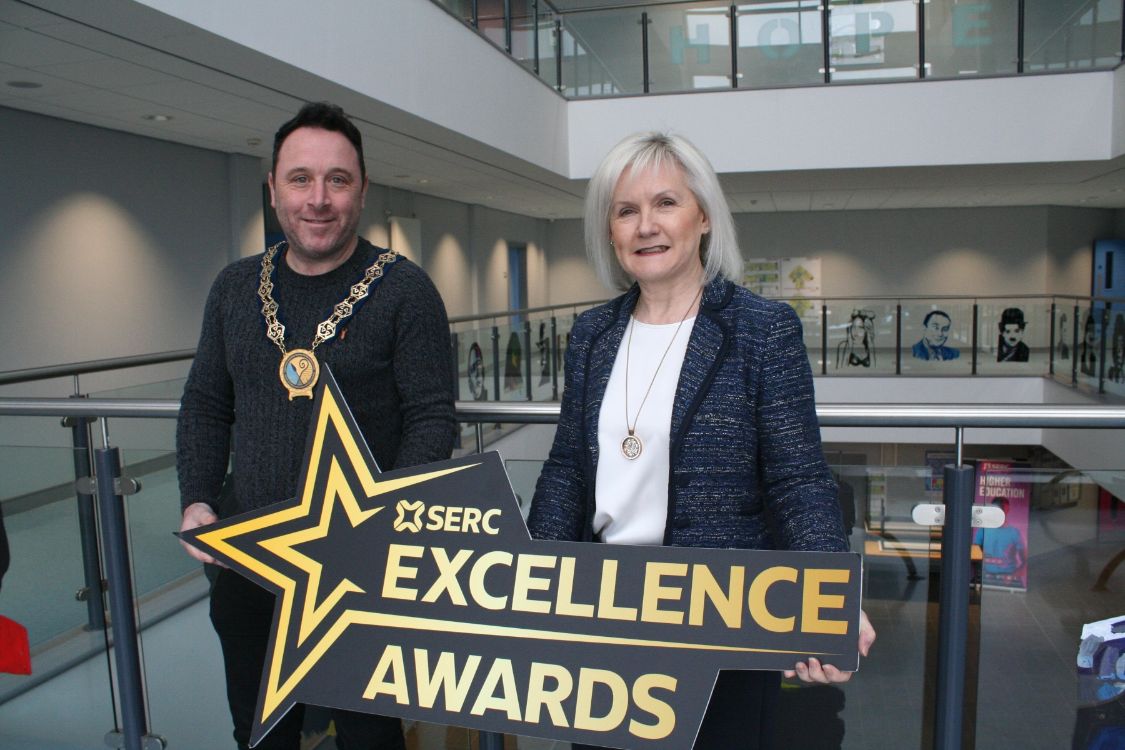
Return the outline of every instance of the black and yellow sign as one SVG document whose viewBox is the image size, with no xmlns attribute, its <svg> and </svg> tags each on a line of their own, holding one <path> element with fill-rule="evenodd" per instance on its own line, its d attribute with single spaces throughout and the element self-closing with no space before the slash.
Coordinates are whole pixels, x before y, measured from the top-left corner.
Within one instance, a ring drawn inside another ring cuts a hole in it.
<svg viewBox="0 0 1125 750">
<path fill-rule="evenodd" d="M 278 595 L 252 739 L 255 744 L 297 701 L 493 731 L 632 748 L 690 748 L 719 669 L 784 669 L 810 654 L 848 671 L 857 668 L 860 568 L 858 555 L 623 546 L 531 541 L 499 455 L 491 453 L 380 474 L 329 371 L 319 389 L 297 498 L 184 534 L 183 538 Z"/>
</svg>

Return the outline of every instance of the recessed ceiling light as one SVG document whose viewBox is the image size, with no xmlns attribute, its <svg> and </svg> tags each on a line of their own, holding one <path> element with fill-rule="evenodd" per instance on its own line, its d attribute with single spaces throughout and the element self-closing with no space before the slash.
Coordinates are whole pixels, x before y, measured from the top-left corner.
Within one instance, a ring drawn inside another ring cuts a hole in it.
<svg viewBox="0 0 1125 750">
<path fill-rule="evenodd" d="M 14 80 L 12 81 L 7 81 L 6 85 L 10 87 L 21 89 L 35 89 L 43 87 L 41 83 L 30 81 Z"/>
<path fill-rule="evenodd" d="M 430 180 L 427 178 L 420 178 L 418 181 L 419 184 L 424 184 L 422 185 L 428 184 Z"/>
<path fill-rule="evenodd" d="M 147 114 L 142 116 L 142 119 L 144 119 L 155 122 L 167 122 L 173 120 L 173 116 L 168 115 L 164 114 Z"/>
<path fill-rule="evenodd" d="M 247 145 L 252 146 L 257 146 L 261 144 L 262 139 L 257 137 L 251 137 L 246 139 Z"/>
</svg>

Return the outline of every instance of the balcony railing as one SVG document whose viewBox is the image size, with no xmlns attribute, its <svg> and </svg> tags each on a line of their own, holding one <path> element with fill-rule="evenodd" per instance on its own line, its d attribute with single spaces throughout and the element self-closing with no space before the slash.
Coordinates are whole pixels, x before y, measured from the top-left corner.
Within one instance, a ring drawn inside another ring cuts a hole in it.
<svg viewBox="0 0 1125 750">
<path fill-rule="evenodd" d="M 982 747 L 1006 743 L 1018 729 L 1005 719 L 997 736 L 990 720 L 977 718 L 976 684 L 994 673 L 1012 676 L 1036 662 L 1039 676 L 1054 685 L 1074 672 L 1074 659 L 1057 661 L 1056 644 L 1030 641 L 1016 654 L 1007 647 L 1011 594 L 986 599 L 970 554 L 973 469 L 963 463 L 963 431 L 967 427 L 1125 429 L 1125 408 L 1104 406 L 846 405 L 820 404 L 817 411 L 823 426 L 948 427 L 956 434 L 956 449 L 944 470 L 944 491 L 929 492 L 940 477 L 931 467 L 834 465 L 840 480 L 856 487 L 859 525 L 852 542 L 865 550 L 865 601 L 883 636 L 859 678 L 844 689 L 912 697 L 914 710 L 897 710 L 880 719 L 881 729 L 899 745 L 909 746 L 960 747 L 964 731 Z M 68 417 L 84 431 L 96 419 L 102 448 L 91 452 L 91 442 L 74 452 L 97 455 L 96 472 L 78 465 L 77 511 L 97 503 L 101 516 L 98 526 L 70 522 L 75 495 L 30 503 L 4 496 L 14 548 L 24 555 L 43 549 L 51 553 L 40 566 L 16 557 L 5 587 L 8 616 L 34 623 L 33 638 L 46 632 L 56 644 L 67 626 L 44 622 L 43 610 L 62 611 L 82 569 L 67 562 L 79 540 L 65 538 L 65 532 L 90 534 L 81 541 L 99 550 L 84 589 L 100 618 L 87 628 L 114 628 L 115 677 L 105 679 L 104 692 L 117 691 L 121 720 L 113 712 L 83 730 L 93 743 L 110 727 L 120 747 L 147 747 L 152 736 L 168 733 L 172 746 L 196 746 L 200 729 L 197 719 L 178 724 L 167 714 L 150 724 L 146 709 L 152 700 L 144 675 L 153 676 L 159 655 L 126 647 L 137 640 L 137 628 L 154 622 L 150 609 L 135 604 L 170 582 L 152 581 L 152 569 L 183 571 L 193 566 L 169 534 L 176 526 L 179 500 L 166 466 L 156 466 L 134 448 L 119 453 L 109 435 L 128 435 L 122 423 L 150 418 L 169 427 L 179 408 L 173 399 L 24 399 L 0 398 L 0 416 L 8 420 Z M 1062 570 L 1089 570 L 1104 591 L 1115 572 L 1121 530 L 1109 517 L 1120 510 L 1120 500 L 1096 527 L 1089 513 L 1098 484 L 1120 482 L 1120 467 L 1082 478 L 1074 471 L 1037 469 L 1021 479 L 1043 489 L 1032 493 L 1032 517 L 1046 528 L 1030 541 L 1031 606 L 1052 606 L 1052 616 L 1076 623 L 1120 614 L 1114 589 L 1078 600 L 1071 592 L 1088 581 L 1057 580 Z M 489 404 L 458 403 L 458 418 L 470 422 L 551 423 L 557 419 L 558 404 Z M 1022 708 L 1048 717 L 1058 731 L 1035 742 L 1019 740 L 1020 747 L 1055 747 L 1076 707 L 1049 690 Z M 919 603 L 912 592 L 929 566 L 931 600 L 941 602 L 932 624 L 937 640 L 896 636 L 900 617 L 913 629 L 928 620 L 924 592 Z M 38 639 L 33 677 L 0 677 L 0 704 L 51 675 L 41 661 L 45 644 Z M 945 511 L 945 529 L 911 526 L 909 509 L 919 502 L 940 503 Z M 55 729 L 48 722 L 24 730 L 49 742 Z M 481 736 L 480 747 L 503 747 L 498 737 Z M 145 474 L 143 487 L 118 477 Z M 63 537 L 46 539 L 52 524 L 61 527 Z M 103 597 L 108 598 L 112 616 L 104 617 Z M 864 742 L 862 730 L 856 737 L 862 747 L 883 746 Z M 982 694 L 981 715 L 992 703 Z M 193 586 L 194 597 L 202 596 L 206 587 Z M 109 581 L 108 591 L 100 589 L 103 574 Z M 100 558 L 108 567 L 104 574 L 96 563 Z"/>
<path fill-rule="evenodd" d="M 595 0 L 554 4 L 548 0 L 434 0 L 554 89 L 571 98 L 726 89 L 822 85 L 842 82 L 972 77 L 1112 68 L 1125 60 L 1121 0 L 999 0 L 969 3 L 952 0 L 895 0 L 860 2 L 853 0 L 752 0 L 741 2 L 643 2 Z"/>
<path fill-rule="evenodd" d="M 810 366 L 815 375 L 828 377 L 881 376 L 1040 376 L 1125 397 L 1125 299 L 1047 295 L 1025 295 L 1005 297 L 882 297 L 842 298 L 800 297 L 785 300 L 800 314 Z M 562 389 L 568 336 L 577 314 L 596 303 L 582 303 L 451 319 L 451 327 L 457 375 L 456 398 L 479 401 L 557 401 Z"/>
</svg>

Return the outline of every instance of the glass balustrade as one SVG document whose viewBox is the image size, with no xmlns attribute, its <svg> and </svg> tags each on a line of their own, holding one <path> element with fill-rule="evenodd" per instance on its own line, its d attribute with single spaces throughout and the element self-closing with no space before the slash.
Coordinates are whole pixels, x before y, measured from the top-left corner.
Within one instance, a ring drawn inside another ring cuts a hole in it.
<svg viewBox="0 0 1125 750">
<path fill-rule="evenodd" d="M 823 33 L 820 0 L 793 0 L 782 2 L 760 0 L 737 4 L 737 78 L 739 87 L 756 88 L 776 86 L 797 86 L 814 85 L 824 82 Z"/>
<path fill-rule="evenodd" d="M 996 298 L 796 298 L 784 300 L 797 311 L 810 367 L 815 376 L 838 377 L 871 376 L 966 377 L 1052 377 L 1060 382 L 1079 385 L 1087 390 L 1125 396 L 1125 301 L 1031 295 Z M 575 316 L 566 306 L 529 315 L 529 332 L 521 324 L 497 327 L 495 342 L 489 317 L 459 322 L 453 326 L 458 360 L 458 398 L 465 400 L 541 401 L 558 399 L 563 388 L 566 339 Z M 530 400 L 527 382 L 529 365 L 531 378 Z"/>
<path fill-rule="evenodd" d="M 1122 4 L 1116 0 L 1033 0 L 1025 3 L 1025 70 L 1041 72 L 1113 66 L 1121 62 L 1122 43 L 1121 34 Z"/>
<path fill-rule="evenodd" d="M 436 0 L 566 97 L 574 98 L 719 89 L 819 85 L 824 83 L 985 76 L 1114 68 L 1123 61 L 1122 0 L 1026 0 L 1022 3 L 949 0 L 752 0 L 735 4 L 706 0 L 674 2 L 576 4 L 531 0 L 479 0 L 475 3 L 450 0 Z"/>
<path fill-rule="evenodd" d="M 1066 467 L 1046 451 L 1022 446 L 967 446 L 967 457 L 976 464 L 975 502 L 1003 509 L 1004 525 L 976 531 L 973 538 L 974 581 L 970 602 L 967 723 L 978 747 L 1064 747 L 1073 733 L 1096 732 L 1125 677 L 1116 673 L 1122 645 L 1081 644 L 1082 625 L 1125 616 L 1120 607 L 1125 565 L 1125 469 L 1080 472 Z M 863 554 L 865 608 L 880 633 L 876 647 L 855 679 L 843 686 L 785 686 L 778 718 L 782 746 L 832 740 L 841 748 L 924 747 L 931 741 L 937 602 L 941 576 L 942 528 L 918 525 L 912 514 L 917 505 L 942 503 L 942 467 L 955 459 L 951 445 L 827 444 L 830 466 L 842 487 L 841 505 L 853 551 Z M 13 561 L 0 594 L 0 612 L 28 625 L 37 660 L 65 639 L 87 638 L 87 670 L 81 679 L 73 669 L 54 678 L 62 682 L 21 692 L 17 676 L 0 677 L 0 738 L 18 738 L 22 746 L 96 746 L 114 723 L 102 643 L 86 631 L 86 608 L 73 594 L 84 585 L 72 450 L 63 446 L 5 445 L 0 451 L 6 479 L 2 499 Z M 205 595 L 207 583 L 170 533 L 178 526 L 178 495 L 169 449 L 173 420 L 111 420 L 107 432 L 121 448 L 125 474 L 141 479 L 141 491 L 125 498 L 133 578 L 139 608 L 150 727 L 174 746 L 223 746 L 229 734 L 221 699 L 222 669 L 217 648 L 195 647 L 190 658 L 170 644 L 190 633 L 210 633 L 205 605 L 192 606 L 168 620 L 152 604 L 180 583 L 195 600 Z M 841 342 L 857 318 L 886 323 L 892 308 L 877 300 L 849 300 L 828 310 L 829 328 Z M 409 728 L 419 748 L 471 747 L 474 733 L 450 727 L 412 723 Z M 544 456 L 505 460 L 512 487 L 525 515 Z M 55 442 L 66 444 L 68 433 L 52 419 L 3 417 L 3 425 L 31 438 L 57 431 Z M 184 711 L 184 682 L 211 685 L 215 719 L 200 723 L 196 710 Z M 506 439 L 536 453 L 549 442 L 551 426 L 511 426 Z M 1014 299 L 977 307 L 978 338 L 997 329 Z M 44 721 L 44 711 L 64 683 L 80 697 L 58 721 Z M 1051 323 L 1051 307 L 1038 300 L 1021 300 L 1028 329 Z M 524 737 L 508 739 L 517 749 L 546 750 L 552 744 Z M 555 315 L 556 338 L 562 342 L 572 320 Z M 1027 337 L 1030 355 L 1044 357 L 1044 339 Z M 549 319 L 531 315 L 531 329 L 549 331 Z M 1119 431 L 1104 431 L 1105 441 L 1120 441 Z M 951 317 L 965 312 L 942 300 Z M 857 308 L 874 314 L 855 318 Z"/>
<path fill-rule="evenodd" d="M 943 78 L 996 75 L 1012 75 L 1018 71 L 1018 34 L 1019 24 L 1017 3 L 977 2 L 959 2 L 955 0 L 931 0 L 925 5 L 926 22 L 924 34 L 928 76 Z"/>
</svg>

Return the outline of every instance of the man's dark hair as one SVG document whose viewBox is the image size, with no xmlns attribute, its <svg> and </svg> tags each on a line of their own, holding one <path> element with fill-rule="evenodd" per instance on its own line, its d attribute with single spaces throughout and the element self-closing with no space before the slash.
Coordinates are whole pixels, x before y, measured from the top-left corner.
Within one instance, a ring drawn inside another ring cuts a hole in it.
<svg viewBox="0 0 1125 750">
<path fill-rule="evenodd" d="M 947 320 L 951 321 L 951 317 L 945 312 L 941 310 L 933 310 L 926 315 L 923 320 L 923 327 L 927 326 L 929 321 L 933 316 L 938 315 L 945 317 Z"/>
<path fill-rule="evenodd" d="M 296 130 L 303 127 L 317 128 L 332 132 L 338 132 L 345 136 L 355 149 L 358 157 L 361 178 L 366 182 L 366 172 L 361 134 L 339 105 L 323 102 L 315 102 L 304 105 L 294 117 L 282 125 L 275 134 L 273 149 L 271 171 L 276 172 L 278 157 L 281 146 L 288 136 Z"/>
<path fill-rule="evenodd" d="M 1017 325 L 1021 331 L 1025 329 L 1026 325 L 1023 311 L 1019 308 L 1007 308 L 1002 311 L 1001 318 L 998 325 L 1002 333 L 1006 325 Z"/>
</svg>

